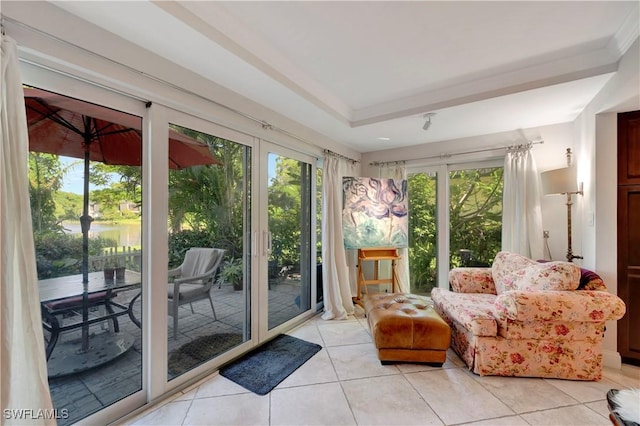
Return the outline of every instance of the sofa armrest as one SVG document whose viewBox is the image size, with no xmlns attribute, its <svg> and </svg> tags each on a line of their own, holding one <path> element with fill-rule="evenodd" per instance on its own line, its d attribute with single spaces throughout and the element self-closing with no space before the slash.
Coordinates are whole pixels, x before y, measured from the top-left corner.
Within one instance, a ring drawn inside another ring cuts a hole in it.
<svg viewBox="0 0 640 426">
<path fill-rule="evenodd" d="M 460 293 L 475 293 L 496 294 L 496 288 L 493 280 L 491 268 L 471 267 L 460 267 L 452 269 L 449 273 L 449 282 L 453 291 Z"/>
<path fill-rule="evenodd" d="M 625 313 L 626 307 L 623 301 L 617 296 L 607 292 L 586 290 L 574 291 L 526 291 L 514 290 L 505 292 L 497 296 L 494 305 L 495 314 L 500 318 L 517 321 L 551 321 L 592 322 L 601 322 L 620 319 Z"/>
</svg>

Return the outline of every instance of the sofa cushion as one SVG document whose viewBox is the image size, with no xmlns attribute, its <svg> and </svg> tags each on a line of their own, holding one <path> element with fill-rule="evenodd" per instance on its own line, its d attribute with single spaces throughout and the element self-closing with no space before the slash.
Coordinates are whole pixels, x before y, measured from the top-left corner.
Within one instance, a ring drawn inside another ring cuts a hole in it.
<svg viewBox="0 0 640 426">
<path fill-rule="evenodd" d="M 491 294 L 457 293 L 440 288 L 434 288 L 431 293 L 434 304 L 438 305 L 439 309 L 443 314 L 443 318 L 460 323 L 466 329 L 476 336 L 497 336 L 497 325 L 494 314 L 494 303 L 496 296 Z"/>
<path fill-rule="evenodd" d="M 493 279 L 496 289 L 496 294 L 502 294 L 503 292 L 517 289 L 512 279 L 506 278 L 513 272 L 523 269 L 528 266 L 537 264 L 537 262 L 519 254 L 501 251 L 497 254 L 491 268 Z"/>
<path fill-rule="evenodd" d="M 576 290 L 579 284 L 581 274 L 580 269 L 577 265 L 567 262 L 557 261 L 559 262 L 539 263 L 533 263 L 521 269 L 512 272 L 503 277 L 503 284 L 505 288 L 509 288 L 514 290 L 531 291 L 553 290 L 560 291 L 567 291 Z"/>
</svg>

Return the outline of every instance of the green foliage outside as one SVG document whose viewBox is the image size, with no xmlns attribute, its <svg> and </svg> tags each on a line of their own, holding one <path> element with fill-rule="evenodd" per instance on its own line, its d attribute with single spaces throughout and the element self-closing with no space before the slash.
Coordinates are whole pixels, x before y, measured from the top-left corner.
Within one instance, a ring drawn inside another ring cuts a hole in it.
<svg viewBox="0 0 640 426">
<path fill-rule="evenodd" d="M 28 164 L 29 168 L 29 190 L 38 276 L 42 279 L 81 273 L 82 245 L 82 238 L 65 234 L 61 224 L 62 220 L 72 218 L 76 219 L 80 216 L 82 207 L 82 196 L 59 191 L 65 175 L 72 166 L 64 167 L 58 156 L 44 153 L 30 153 Z M 101 255 L 103 247 L 113 246 L 116 242 L 99 238 L 89 239 L 89 256 Z"/>
<path fill-rule="evenodd" d="M 28 160 L 29 170 L 29 185 L 30 201 L 32 208 L 32 223 L 34 232 L 47 232 L 61 230 L 59 222 L 55 215 L 56 206 L 53 195 L 61 188 L 65 171 L 58 157 L 54 155 L 39 153 L 31 153 Z"/>
<path fill-rule="evenodd" d="M 174 127 L 179 131 L 208 144 L 222 165 L 210 166 L 196 166 L 181 170 L 169 170 L 169 267 L 175 267 L 181 263 L 189 247 L 217 247 L 227 250 L 226 260 L 241 259 L 245 249 L 243 245 L 245 192 L 249 192 L 250 172 L 250 150 L 240 144 L 183 128 Z M 30 190 L 39 274 L 40 278 L 80 273 L 81 239 L 63 234 L 61 220 L 76 219 L 82 212 L 82 196 L 59 191 L 66 171 L 56 155 L 31 153 L 29 163 Z M 490 264 L 500 247 L 501 232 L 502 168 L 450 172 L 450 267 L 462 266 L 461 250 L 470 250 L 474 264 Z M 274 174 L 268 188 L 269 206 L 269 229 L 276 238 L 273 242 L 272 257 L 281 266 L 299 266 L 302 233 L 309 216 L 302 223 L 301 200 L 307 198 L 310 189 L 303 185 L 301 163 L 278 155 Z M 409 254 L 412 291 L 428 293 L 436 281 L 437 238 L 436 213 L 436 178 L 425 174 L 414 174 L 409 179 Z M 119 202 L 125 200 L 141 205 L 141 167 L 111 166 L 92 163 L 91 181 L 107 187 L 91 192 L 91 200 L 98 203 L 103 218 L 114 221 L 129 218 L 139 219 L 138 213 L 117 211 Z M 104 247 L 116 244 L 112 241 L 90 239 L 90 256 L 99 255 Z M 316 175 L 318 190 L 321 186 L 322 172 Z M 319 224 L 321 211 L 318 207 L 315 212 Z M 315 254 L 321 253 L 319 237 Z"/>
<path fill-rule="evenodd" d="M 219 286 L 226 284 L 232 284 L 235 291 L 236 290 L 242 290 L 243 286 L 244 268 L 243 263 L 241 258 L 231 258 L 223 263 L 216 282 Z"/>
<path fill-rule="evenodd" d="M 55 206 L 55 219 L 62 221 L 78 221 L 80 216 L 82 215 L 82 207 L 83 195 L 62 191 L 53 192 L 53 199 Z"/>
<path fill-rule="evenodd" d="M 222 165 L 196 166 L 180 170 L 169 170 L 169 252 L 170 266 L 177 266 L 182 260 L 187 249 L 194 246 L 215 247 L 226 249 L 229 258 L 243 257 L 244 194 L 249 190 L 250 175 L 243 165 L 250 163 L 250 150 L 241 145 L 216 137 L 175 127 L 179 131 L 208 144 L 214 155 L 221 160 Z M 30 191 L 39 275 L 40 279 L 79 273 L 82 255 L 81 238 L 64 234 L 62 220 L 77 220 L 82 213 L 82 195 L 66 193 L 60 190 L 65 175 L 70 169 L 79 165 L 78 161 L 64 168 L 58 156 L 38 153 L 30 153 L 29 165 Z M 120 211 L 121 202 L 128 201 L 139 207 L 142 203 L 142 186 L 141 167 L 109 165 L 98 163 L 91 163 L 90 182 L 103 188 L 90 191 L 90 201 L 98 204 L 100 214 L 95 220 L 104 220 L 113 223 L 140 219 L 140 214 L 135 211 Z M 118 243 L 90 237 L 90 256 L 101 255 L 103 247 L 114 246 Z"/>
<path fill-rule="evenodd" d="M 274 176 L 269 183 L 268 192 L 269 201 L 268 206 L 269 230 L 274 237 L 272 243 L 272 259 L 276 261 L 279 267 L 299 265 L 300 261 L 300 244 L 303 236 L 302 231 L 309 222 L 309 217 L 301 218 L 301 204 L 304 200 L 301 185 L 301 165 L 299 161 L 278 156 L 276 160 L 276 168 Z M 300 223 L 303 219 L 307 224 Z"/>
<path fill-rule="evenodd" d="M 245 194 L 250 192 L 250 149 L 242 145 L 220 138 L 173 125 L 174 130 L 208 144 L 213 154 L 223 164 L 211 166 L 195 166 L 180 170 L 169 170 L 169 219 L 168 223 L 169 267 L 175 267 L 181 263 L 189 247 L 218 247 L 226 250 L 225 259 L 241 259 L 245 251 L 243 240 L 245 221 Z M 44 276 L 63 275 L 75 272 L 81 257 L 81 239 L 63 234 L 62 221 L 77 221 L 82 213 L 83 196 L 60 191 L 65 174 L 71 169 L 81 167 L 82 161 L 76 160 L 64 169 L 58 156 L 31 152 L 30 167 L 32 205 L 38 257 Z M 299 265 L 303 230 L 309 225 L 309 215 L 315 213 L 320 224 L 320 207 L 303 219 L 301 211 L 301 199 L 308 199 L 310 194 L 301 192 L 311 190 L 306 185 L 302 186 L 301 167 L 305 167 L 304 173 L 309 173 L 309 168 L 298 161 L 278 156 L 272 180 L 269 185 L 269 227 L 274 237 L 272 255 L 280 267 Z M 121 203 L 128 201 L 139 207 L 142 203 L 142 184 L 141 167 L 110 165 L 92 162 L 88 181 L 101 188 L 90 192 L 90 202 L 97 204 L 98 212 L 93 220 L 114 223 L 141 219 L 138 211 L 120 211 Z M 97 255 L 106 242 L 91 241 L 97 247 L 89 254 Z M 318 191 L 321 187 L 321 172 L 316 175 Z M 314 255 L 320 255 L 320 237 L 316 246 Z"/>
<path fill-rule="evenodd" d="M 177 266 L 175 262 L 184 258 L 184 254 L 189 247 L 214 247 L 226 250 L 225 259 L 242 258 L 245 250 L 243 239 L 245 215 L 245 193 L 250 193 L 250 148 L 228 140 L 180 127 L 174 126 L 175 130 L 209 145 L 213 155 L 221 161 L 222 165 L 204 166 L 195 166 L 179 170 L 169 170 L 169 248 L 170 266 Z"/>
<path fill-rule="evenodd" d="M 450 172 L 449 199 L 450 241 L 449 267 L 479 265 L 490 265 L 501 246 L 501 227 L 503 175 L 503 168 L 489 168 Z M 411 289 L 417 293 L 429 293 L 436 285 L 437 263 L 437 219 L 436 202 L 437 178 L 424 173 L 418 173 L 408 177 L 409 209 L 409 250 Z M 462 262 L 461 250 L 468 250 L 472 256 L 471 261 Z"/>
<path fill-rule="evenodd" d="M 268 185 L 269 209 L 269 229 L 273 236 L 271 260 L 279 267 L 298 267 L 301 261 L 300 255 L 302 250 L 311 249 L 310 255 L 317 263 L 321 263 L 321 201 L 322 173 L 319 169 L 315 176 L 317 204 L 312 204 L 311 211 L 302 212 L 302 203 L 308 200 L 314 195 L 310 193 L 310 182 L 313 177 L 309 176 L 311 170 L 310 166 L 297 160 L 281 156 L 277 156 L 275 160 L 275 168 L 274 175 Z M 316 231 L 317 239 L 315 249 L 300 246 L 308 242 L 310 238 L 303 237 L 314 231 L 309 228 L 312 213 L 316 215 Z"/>
<path fill-rule="evenodd" d="M 409 223 L 409 254 L 410 284 L 412 292 L 428 294 L 435 285 L 436 281 L 437 238 L 436 189 L 436 178 L 423 173 L 408 176 Z"/>
<path fill-rule="evenodd" d="M 82 255 L 82 239 L 80 236 L 70 235 L 60 232 L 53 232 L 39 233 L 35 232 L 34 239 L 38 279 L 45 279 L 78 274 L 82 273 L 81 265 Z M 89 238 L 89 256 L 97 256 L 102 254 L 104 248 L 116 245 L 116 241 L 100 238 Z"/>
<path fill-rule="evenodd" d="M 450 173 L 450 263 L 451 267 L 463 266 L 459 250 L 471 250 L 473 263 L 480 265 L 490 265 L 501 247 L 502 211 L 503 167 L 496 168 L 456 171 Z"/>
</svg>

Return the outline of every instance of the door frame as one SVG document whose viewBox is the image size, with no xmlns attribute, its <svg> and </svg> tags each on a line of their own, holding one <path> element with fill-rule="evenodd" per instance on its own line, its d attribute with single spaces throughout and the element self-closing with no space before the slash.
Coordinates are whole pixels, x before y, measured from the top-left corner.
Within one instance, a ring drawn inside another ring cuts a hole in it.
<svg viewBox="0 0 640 426">
<path fill-rule="evenodd" d="M 143 171 L 148 168 L 148 152 L 151 141 L 147 129 L 149 125 L 149 109 L 145 108 L 145 104 L 143 100 L 117 92 L 26 62 L 20 62 L 23 84 L 110 108 L 137 116 L 142 119 L 143 138 L 142 143 L 143 154 L 142 167 Z M 80 420 L 80 423 L 93 423 L 108 424 L 121 417 L 123 413 L 129 413 L 145 405 L 151 400 L 149 381 L 151 377 L 148 368 L 148 360 L 151 349 L 147 342 L 149 337 L 147 328 L 143 325 L 142 330 L 142 343 L 141 388 L 129 395 Z M 142 290 L 144 295 L 150 287 L 149 262 L 149 250 L 143 250 L 142 267 Z M 143 216 L 149 208 L 149 198 L 143 188 Z M 143 217 L 141 228 L 143 232 L 143 238 L 142 247 L 145 248 L 144 234 L 145 222 Z M 148 176 L 143 175 L 143 186 L 147 185 Z"/>
<path fill-rule="evenodd" d="M 257 333 L 258 343 L 265 342 L 291 328 L 291 326 L 306 320 L 315 314 L 317 307 L 317 299 L 316 276 L 314 272 L 316 267 L 315 250 L 309 255 L 310 287 L 311 302 L 310 308 L 291 319 L 269 330 L 268 323 L 269 308 L 268 303 L 268 254 L 267 250 L 268 238 L 268 153 L 273 153 L 307 163 L 311 166 L 308 207 L 310 211 L 310 244 L 311 248 L 316 248 L 316 192 L 317 158 L 311 155 L 294 150 L 269 141 L 258 139 L 258 148 L 254 160 L 257 164 L 254 183 L 258 196 L 252 197 L 252 202 L 255 203 L 253 211 L 259 212 L 255 217 L 257 222 L 253 232 L 254 250 L 255 273 L 252 278 L 255 301 L 252 311 L 254 315 L 254 322 L 258 326 Z"/>
</svg>

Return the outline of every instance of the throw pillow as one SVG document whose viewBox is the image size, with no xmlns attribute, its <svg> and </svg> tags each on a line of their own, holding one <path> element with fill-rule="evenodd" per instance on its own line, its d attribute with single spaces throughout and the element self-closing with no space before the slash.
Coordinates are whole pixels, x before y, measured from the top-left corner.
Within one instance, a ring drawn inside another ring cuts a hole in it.
<svg viewBox="0 0 640 426">
<path fill-rule="evenodd" d="M 505 280 L 510 282 L 516 290 L 527 291 L 555 290 L 558 291 L 569 291 L 577 289 L 580 281 L 581 272 L 579 267 L 572 263 L 559 261 L 541 264 L 535 263 L 528 266 L 520 270 L 512 272 Z"/>
<path fill-rule="evenodd" d="M 581 267 L 581 275 L 578 290 L 594 290 L 607 291 L 606 286 L 603 281 L 601 277 L 596 273 L 590 270 Z"/>
<path fill-rule="evenodd" d="M 580 269 L 581 273 L 579 284 L 577 290 L 585 290 L 604 291 L 608 291 L 601 277 L 595 272 L 581 267 Z M 537 262 L 540 263 L 547 263 L 552 261 L 544 259 L 538 259 Z"/>
<path fill-rule="evenodd" d="M 523 269 L 528 266 L 536 263 L 535 261 L 519 254 L 503 251 L 498 253 L 494 259 L 491 270 L 496 289 L 496 294 L 501 294 L 506 291 L 515 290 L 515 285 L 510 275 L 512 272 Z"/>
</svg>

